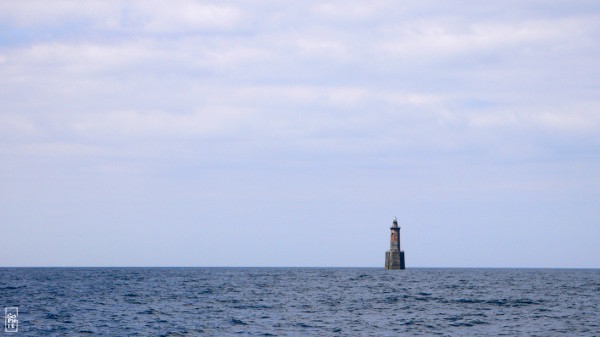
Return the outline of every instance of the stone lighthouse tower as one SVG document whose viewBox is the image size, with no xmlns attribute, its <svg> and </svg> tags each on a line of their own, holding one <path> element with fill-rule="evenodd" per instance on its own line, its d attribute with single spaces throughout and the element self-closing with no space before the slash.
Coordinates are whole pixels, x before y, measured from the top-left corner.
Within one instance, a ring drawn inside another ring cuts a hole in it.
<svg viewBox="0 0 600 337">
<path fill-rule="evenodd" d="M 390 228 L 391 232 L 390 243 L 390 250 L 386 252 L 385 265 L 385 269 L 405 269 L 405 258 L 404 251 L 401 251 L 400 246 L 400 228 L 398 225 L 397 219 L 398 218 L 394 217 L 393 224 Z"/>
</svg>

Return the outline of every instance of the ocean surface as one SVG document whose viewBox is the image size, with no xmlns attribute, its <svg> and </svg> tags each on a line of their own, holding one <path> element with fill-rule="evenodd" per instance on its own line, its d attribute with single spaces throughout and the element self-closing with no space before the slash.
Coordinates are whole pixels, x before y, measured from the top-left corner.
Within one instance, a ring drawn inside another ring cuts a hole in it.
<svg viewBox="0 0 600 337">
<path fill-rule="evenodd" d="M 243 336 L 393 336 L 399 335 L 482 336 L 557 336 L 600 336 L 600 270 L 534 269 L 441 269 L 415 268 L 402 271 L 387 271 L 382 268 L 0 268 L 0 307 L 18 307 L 18 332 L 8 334 L 2 329 L 1 336 Z"/>
</svg>

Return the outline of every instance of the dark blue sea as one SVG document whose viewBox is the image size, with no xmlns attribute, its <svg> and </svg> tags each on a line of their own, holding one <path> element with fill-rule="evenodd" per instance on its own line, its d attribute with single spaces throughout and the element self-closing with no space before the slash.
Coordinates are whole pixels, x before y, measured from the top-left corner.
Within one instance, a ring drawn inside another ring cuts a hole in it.
<svg viewBox="0 0 600 337">
<path fill-rule="evenodd" d="M 382 268 L 0 268 L 0 307 L 18 307 L 18 332 L 8 334 L 2 328 L 2 336 L 259 336 L 395 336 L 399 335 L 480 336 L 600 336 L 600 270 L 532 269 L 409 269 L 402 271 L 387 271 Z"/>
</svg>

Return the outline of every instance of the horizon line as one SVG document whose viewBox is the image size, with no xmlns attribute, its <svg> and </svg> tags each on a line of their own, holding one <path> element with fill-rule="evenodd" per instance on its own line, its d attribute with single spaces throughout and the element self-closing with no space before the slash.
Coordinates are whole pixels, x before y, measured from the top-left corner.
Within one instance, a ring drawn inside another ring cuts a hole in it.
<svg viewBox="0 0 600 337">
<path fill-rule="evenodd" d="M 117 265 L 94 265 L 84 266 L 80 265 L 66 266 L 59 266 L 53 265 L 49 266 L 33 265 L 31 266 L 0 266 L 0 268 L 75 268 L 82 268 L 80 269 L 89 268 L 149 268 L 147 269 L 156 268 L 229 268 L 233 269 L 237 268 L 241 269 L 246 268 L 265 268 L 309 269 L 381 269 L 386 270 L 384 266 L 380 267 L 372 266 L 185 266 L 183 265 L 179 266 L 175 265 L 171 266 L 165 265 L 158 265 L 154 266 L 148 265 L 141 266 L 129 265 L 125 265 L 121 266 Z M 416 266 L 412 267 L 406 267 L 406 269 L 600 269 L 600 267 L 518 267 L 473 267 L 463 266 L 455 267 L 425 266 Z"/>
</svg>

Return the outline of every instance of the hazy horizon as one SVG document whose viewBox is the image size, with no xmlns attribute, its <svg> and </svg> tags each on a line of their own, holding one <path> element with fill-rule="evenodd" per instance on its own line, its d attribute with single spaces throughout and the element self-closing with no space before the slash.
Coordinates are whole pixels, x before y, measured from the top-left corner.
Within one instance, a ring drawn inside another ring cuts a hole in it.
<svg viewBox="0 0 600 337">
<path fill-rule="evenodd" d="M 467 2 L 320 1 L 298 2 L 188 1 L 0 2 L 0 266 L 242 266 L 383 267 L 393 217 L 398 216 L 407 268 L 600 268 L 600 3 L 588 1 L 509 2 L 495 3 Z"/>
</svg>

